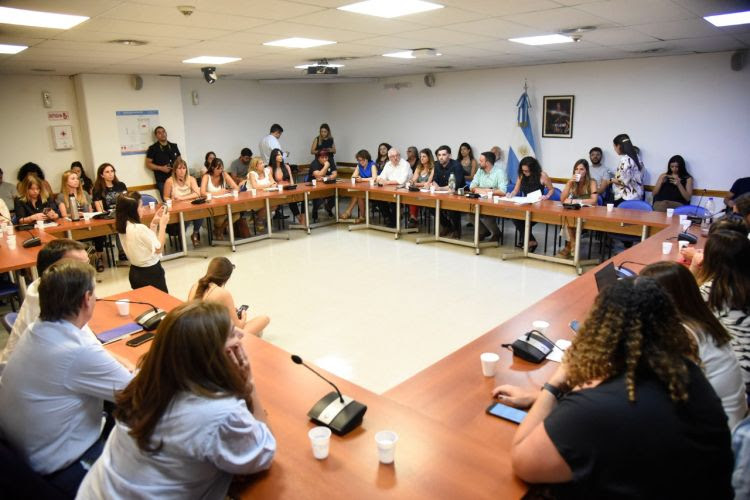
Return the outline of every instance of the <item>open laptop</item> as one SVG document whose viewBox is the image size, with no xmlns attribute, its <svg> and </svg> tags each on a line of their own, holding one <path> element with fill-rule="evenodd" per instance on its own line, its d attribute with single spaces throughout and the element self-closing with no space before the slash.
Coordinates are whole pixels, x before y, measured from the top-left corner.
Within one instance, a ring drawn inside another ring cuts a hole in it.
<svg viewBox="0 0 750 500">
<path fill-rule="evenodd" d="M 605 288 L 617 282 L 618 278 L 617 272 L 614 264 L 611 262 L 604 267 L 595 273 L 595 278 L 598 290 L 600 292 Z"/>
</svg>

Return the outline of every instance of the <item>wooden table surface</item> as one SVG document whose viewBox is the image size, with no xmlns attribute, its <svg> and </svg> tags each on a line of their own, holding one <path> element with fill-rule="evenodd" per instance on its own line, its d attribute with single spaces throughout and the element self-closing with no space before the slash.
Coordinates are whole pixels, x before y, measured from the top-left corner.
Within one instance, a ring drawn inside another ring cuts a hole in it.
<svg viewBox="0 0 750 500">
<path fill-rule="evenodd" d="M 27 248 L 23 248 L 23 242 L 32 236 L 37 236 L 41 238 L 43 245 L 56 238 L 46 231 L 40 231 L 34 229 L 29 231 L 23 230 L 16 230 L 13 237 L 16 241 L 16 248 L 11 250 L 8 245 L 8 240 L 4 234 L 0 234 L 0 272 L 3 273 L 32 267 L 36 265 L 37 256 L 42 246 Z"/>
</svg>

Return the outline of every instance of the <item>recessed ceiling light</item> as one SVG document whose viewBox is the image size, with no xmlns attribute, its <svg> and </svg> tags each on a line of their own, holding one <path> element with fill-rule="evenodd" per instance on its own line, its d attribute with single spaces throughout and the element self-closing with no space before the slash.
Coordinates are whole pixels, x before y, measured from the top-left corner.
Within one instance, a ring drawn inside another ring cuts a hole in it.
<svg viewBox="0 0 750 500">
<path fill-rule="evenodd" d="M 4 7 L 0 7 L 0 23 L 28 26 L 47 28 L 64 29 L 69 29 L 89 19 L 89 17 L 29 10 Z"/>
<path fill-rule="evenodd" d="M 109 41 L 109 43 L 126 45 L 127 46 L 142 46 L 147 44 L 149 42 L 145 41 L 132 39 L 116 39 L 118 40 L 113 40 Z"/>
<path fill-rule="evenodd" d="M 388 57 L 408 59 L 425 58 L 430 58 L 435 57 L 443 55 L 432 48 L 420 48 L 418 49 L 400 51 L 389 53 L 383 54 L 384 57 Z"/>
<path fill-rule="evenodd" d="M 706 16 L 703 18 L 715 26 L 720 27 L 739 25 L 750 23 L 750 11 L 744 11 L 742 12 L 738 12 L 718 15 Z"/>
<path fill-rule="evenodd" d="M 393 18 L 423 12 L 444 8 L 443 5 L 421 0 L 367 0 L 343 6 L 337 8 L 339 10 L 385 18 Z"/>
<path fill-rule="evenodd" d="M 268 42 L 264 42 L 263 45 L 272 46 L 277 46 L 289 48 L 308 48 L 331 44 L 335 44 L 335 41 L 320 40 L 301 37 L 294 37 L 285 39 Z"/>
<path fill-rule="evenodd" d="M 16 54 L 28 48 L 28 46 L 20 45 L 16 45 L 0 44 L 0 54 Z"/>
<path fill-rule="evenodd" d="M 298 65 L 293 68 L 298 69 L 306 69 L 309 67 L 319 67 L 321 66 L 335 68 L 341 68 L 345 66 L 342 64 L 335 64 L 329 63 L 321 64 L 317 63 L 315 64 L 308 64 Z"/>
<path fill-rule="evenodd" d="M 508 40 L 512 42 L 535 46 L 538 45 L 543 45 L 565 43 L 569 43 L 574 41 L 574 39 L 570 37 L 558 34 L 553 34 L 551 35 L 546 35 L 526 37 L 514 38 Z"/>
<path fill-rule="evenodd" d="M 416 55 L 415 57 L 410 49 L 405 51 L 401 51 L 383 54 L 384 57 L 400 58 L 405 59 L 416 59 Z"/>
<path fill-rule="evenodd" d="M 183 63 L 196 64 L 212 64 L 219 65 L 234 62 L 241 60 L 241 58 L 231 57 L 209 56 L 200 56 L 195 58 L 187 59 L 182 61 Z"/>
</svg>

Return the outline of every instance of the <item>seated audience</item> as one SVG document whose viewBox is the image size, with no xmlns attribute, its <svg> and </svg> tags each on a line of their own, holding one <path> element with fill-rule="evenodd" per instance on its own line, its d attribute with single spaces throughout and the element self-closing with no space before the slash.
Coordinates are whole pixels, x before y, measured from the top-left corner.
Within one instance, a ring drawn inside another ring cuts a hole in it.
<svg viewBox="0 0 750 500">
<path fill-rule="evenodd" d="M 619 134 L 613 140 L 613 149 L 619 156 L 619 162 L 615 172 L 615 176 L 612 181 L 614 196 L 614 205 L 617 206 L 624 201 L 637 200 L 642 200 L 644 195 L 643 186 L 643 172 L 644 166 L 639 154 L 638 148 L 632 144 L 631 140 L 627 134 Z"/>
<path fill-rule="evenodd" d="M 590 166 L 589 172 L 592 179 L 596 181 L 597 185 L 597 194 L 603 196 L 603 203 L 609 203 L 608 198 L 612 197 L 611 188 L 610 190 L 611 181 L 615 176 L 615 171 L 611 168 L 602 164 L 603 154 L 602 150 L 597 146 L 590 148 L 589 154 Z"/>
<path fill-rule="evenodd" d="M 573 170 L 573 176 L 566 184 L 561 194 L 561 200 L 568 203 L 578 203 L 583 204 L 596 205 L 598 196 L 597 194 L 596 181 L 590 177 L 589 163 L 584 159 L 579 159 L 575 164 Z M 569 218 L 565 217 L 565 226 L 568 238 L 564 248 L 557 254 L 561 257 L 566 258 L 573 256 L 575 248 L 575 218 Z"/>
<path fill-rule="evenodd" d="M 541 390 L 526 391 L 506 384 L 495 388 L 493 393 L 502 403 L 531 408 L 514 435 L 511 453 L 513 470 L 525 482 L 547 484 L 556 498 L 698 498 L 731 499 L 732 457 L 727 419 L 719 399 L 698 365 L 700 361 L 695 343 L 690 341 L 671 299 L 655 281 L 649 278 L 619 280 L 601 292 L 558 369 Z"/>
<path fill-rule="evenodd" d="M 262 158 L 258 157 L 253 157 L 250 163 L 250 166 L 246 181 L 249 187 L 258 190 L 277 187 L 271 171 L 271 168 L 266 166 Z M 257 232 L 265 232 L 265 221 L 267 216 L 265 207 L 256 211 L 255 223 Z"/>
<path fill-rule="evenodd" d="M 268 316 L 255 316 L 250 320 L 248 310 L 243 310 L 239 315 L 238 310 L 231 293 L 225 287 L 235 268 L 234 264 L 225 257 L 215 257 L 210 262 L 206 273 L 198 282 L 191 287 L 187 301 L 195 300 L 195 299 L 222 304 L 227 308 L 234 325 L 245 333 L 261 337 L 265 328 L 271 320 Z"/>
<path fill-rule="evenodd" d="M 83 212 L 93 212 L 93 206 L 91 198 L 88 192 L 84 191 L 77 173 L 72 170 L 69 170 L 63 173 L 60 191 L 57 195 L 56 201 L 61 218 L 68 218 L 72 219 L 74 213 L 73 211 L 71 198 L 75 199 L 75 204 L 80 218 L 83 219 Z M 96 255 L 96 268 L 98 272 L 103 272 L 105 269 L 103 258 L 103 251 L 106 239 L 102 236 L 92 238 L 95 247 Z"/>
<path fill-rule="evenodd" d="M 200 189 L 195 178 L 189 175 L 187 165 L 181 157 L 176 162 L 171 175 L 166 181 L 164 187 L 164 199 L 171 199 L 176 202 L 193 200 L 197 198 L 201 195 Z M 191 235 L 191 241 L 194 247 L 200 247 L 200 229 L 204 219 L 196 219 L 192 221 L 193 231 Z"/>
<path fill-rule="evenodd" d="M 200 170 L 200 173 L 196 173 L 197 181 L 201 179 L 203 175 L 207 172 L 216 155 L 213 151 L 206 152 L 204 163 Z"/>
<path fill-rule="evenodd" d="M 444 188 L 449 185 L 451 173 L 454 177 L 456 190 L 465 185 L 464 171 L 459 163 L 451 158 L 451 148 L 446 145 L 441 145 L 436 151 L 437 161 L 434 166 L 433 183 L 437 188 Z M 461 233 L 460 212 L 447 210 L 440 210 L 440 222 L 441 226 L 439 236 L 460 239 Z"/>
<path fill-rule="evenodd" d="M 32 323 L 38 319 L 40 311 L 38 289 L 41 278 L 37 278 L 27 288 L 24 300 L 19 310 L 4 349 L 0 355 L 0 375 L 21 337 Z M 37 274 L 41 277 L 48 267 L 62 259 L 76 260 L 85 263 L 89 261 L 85 245 L 75 240 L 61 238 L 52 240 L 41 248 L 37 256 Z M 83 330 L 90 331 L 87 325 Z"/>
<path fill-rule="evenodd" d="M 393 147 L 389 144 L 384 142 L 379 144 L 377 150 L 377 156 L 375 160 L 375 163 L 378 169 L 378 171 L 382 171 L 383 167 L 384 167 L 388 160 L 388 151 Z"/>
<path fill-rule="evenodd" d="M 696 278 L 700 286 L 701 292 L 709 307 L 732 336 L 731 344 L 742 370 L 747 391 L 750 395 L 750 241 L 746 236 L 735 230 L 719 229 L 710 234 L 704 248 L 703 253 L 695 253 L 691 267 L 696 273 Z"/>
<path fill-rule="evenodd" d="M 392 185 L 398 186 L 405 184 L 412 174 L 410 166 L 406 160 L 402 159 L 399 151 L 395 148 L 391 148 L 388 153 L 389 160 L 385 165 L 376 178 L 376 182 L 379 186 Z M 388 227 L 396 227 L 396 222 L 400 214 L 396 213 L 395 203 L 385 202 L 378 202 Z"/>
<path fill-rule="evenodd" d="M 93 184 L 94 184 L 84 171 L 82 163 L 79 161 L 75 161 L 71 163 L 70 170 L 77 174 L 81 183 L 83 190 L 90 195 L 92 195 Z"/>
<path fill-rule="evenodd" d="M 131 287 L 135 289 L 151 285 L 169 294 L 162 265 L 160 260 L 163 250 L 169 216 L 164 213 L 164 205 L 160 206 L 153 217 L 148 227 L 141 223 L 141 218 L 144 211 L 140 193 L 136 192 L 130 192 L 117 197 L 116 208 L 116 230 L 121 236 L 124 250 L 130 263 L 129 280 Z"/>
<path fill-rule="evenodd" d="M 4 200 L 0 199 L 0 220 L 4 223 L 6 223 L 11 224 L 12 222 L 10 211 Z"/>
<path fill-rule="evenodd" d="M 724 203 L 729 210 L 735 205 L 735 199 L 744 194 L 750 192 L 750 177 L 743 177 L 745 178 L 740 178 L 735 181 L 729 190 L 730 192 L 728 196 L 724 198 Z"/>
<path fill-rule="evenodd" d="M 735 203 L 733 207 L 733 212 L 737 217 L 741 218 L 747 228 L 750 229 L 750 193 L 746 193 L 736 198 Z"/>
<path fill-rule="evenodd" d="M 731 335 L 713 314 L 704 301 L 694 277 L 686 267 L 674 261 L 661 261 L 646 266 L 638 275 L 655 279 L 670 296 L 675 305 L 683 326 L 698 346 L 698 352 L 705 375 L 719 397 L 728 419 L 729 429 L 733 428 L 747 415 L 748 407 L 742 374 L 739 364 L 730 344 Z"/>
<path fill-rule="evenodd" d="M 504 169 L 495 167 L 496 158 L 493 152 L 489 151 L 481 154 L 479 161 L 480 169 L 476 171 L 470 185 L 471 191 L 491 199 L 495 195 L 500 196 L 504 196 L 508 182 Z M 499 241 L 500 237 L 500 230 L 497 224 L 497 218 L 492 216 L 480 215 L 480 224 L 481 224 L 479 236 L 481 240 L 488 237 L 490 241 Z"/>
<path fill-rule="evenodd" d="M 335 161 L 334 156 L 336 152 L 336 148 L 333 136 L 332 138 L 330 127 L 327 123 L 322 123 L 319 128 L 319 133 L 313 141 L 311 145 L 310 154 L 316 156 L 319 151 L 323 149 L 327 150 L 329 154 L 329 162 L 335 166 Z"/>
<path fill-rule="evenodd" d="M 516 184 L 509 196 L 513 197 L 518 195 L 527 196 L 531 193 L 538 191 L 547 192 L 541 196 L 541 200 L 548 200 L 554 193 L 554 188 L 548 175 L 543 171 L 541 166 L 536 158 L 528 156 L 521 159 L 518 169 L 518 175 Z M 525 221 L 513 219 L 513 223 L 519 233 L 520 243 L 516 243 L 517 248 L 523 246 L 525 235 Z M 532 231 L 529 235 L 529 251 L 534 252 L 538 245 Z M 531 228 L 537 223 L 531 222 Z"/>
<path fill-rule="evenodd" d="M 684 158 L 678 154 L 669 159 L 667 171 L 659 176 L 653 190 L 653 207 L 654 211 L 666 212 L 667 208 L 676 208 L 690 203 L 693 190 L 693 178 L 687 171 Z"/>
<path fill-rule="evenodd" d="M 323 182 L 329 179 L 336 179 L 338 174 L 336 165 L 329 163 L 329 152 L 325 149 L 318 150 L 318 156 L 310 165 L 306 181 L 310 182 L 314 179 L 318 182 Z M 312 215 L 313 223 L 318 223 L 318 213 L 320 206 L 324 203 L 324 199 L 314 199 L 312 203 Z M 329 217 L 333 217 L 333 210 L 335 203 L 334 197 L 325 198 L 325 207 Z"/>
<path fill-rule="evenodd" d="M 270 161 L 269 165 L 272 169 L 273 173 L 273 178 L 277 184 L 286 185 L 295 184 L 293 173 L 290 165 L 284 161 L 283 152 L 279 149 L 273 149 L 270 155 Z M 304 212 L 301 212 L 298 203 L 294 202 L 289 204 L 289 207 L 298 224 L 301 225 L 305 225 L 305 216 Z"/>
<path fill-rule="evenodd" d="M 238 185 L 234 181 L 229 174 L 224 171 L 224 166 L 223 162 L 220 158 L 216 157 L 212 161 L 205 175 L 203 175 L 201 183 L 201 196 L 205 196 L 209 194 L 215 195 L 222 194 L 238 189 Z M 219 215 L 214 217 L 214 222 L 213 237 L 218 240 L 223 240 L 228 224 L 227 215 Z M 239 214 L 233 214 L 232 222 L 234 222 L 239 218 Z"/>
<path fill-rule="evenodd" d="M 252 149 L 246 147 L 241 150 L 240 157 L 232 161 L 229 168 L 229 173 L 234 181 L 238 185 L 247 178 L 249 166 L 253 155 Z"/>
<path fill-rule="evenodd" d="M 367 150 L 361 149 L 356 154 L 357 165 L 352 173 L 352 177 L 358 182 L 368 181 L 378 176 L 378 169 Z M 342 219 L 350 219 L 354 207 L 358 206 L 358 217 L 355 222 L 357 224 L 365 223 L 365 201 L 362 196 L 361 198 L 352 198 L 349 205 L 341 216 Z"/>
<path fill-rule="evenodd" d="M 460 164 L 463 170 L 465 180 L 468 182 L 472 180 L 477 170 L 478 166 L 477 162 L 474 157 L 472 148 L 468 142 L 462 142 L 459 148 L 456 161 Z M 457 185 L 457 187 L 464 187 L 463 183 L 462 185 Z"/>
<path fill-rule="evenodd" d="M 744 236 L 748 237 L 748 227 L 741 219 L 734 217 L 724 217 L 711 224 L 708 234 L 709 236 L 719 230 L 726 230 L 735 231 Z M 703 258 L 703 250 L 692 246 L 686 246 L 679 251 L 681 255 L 693 274 L 697 275 L 701 266 Z M 698 254 L 697 258 L 694 257 Z"/>
<path fill-rule="evenodd" d="M 45 183 L 33 174 L 29 174 L 19 185 L 19 195 L 15 202 L 15 212 L 18 224 L 33 224 L 40 220 L 44 222 L 58 219 L 57 206 L 52 198 L 52 194 L 46 190 Z"/>
<path fill-rule="evenodd" d="M 13 447 L 23 455 L 34 471 L 41 474 L 67 497 L 72 498 L 90 466 L 101 453 L 106 437 L 101 435 L 103 403 L 114 400 L 114 393 L 128 384 L 132 375 L 107 352 L 92 333 L 83 329 L 92 316 L 96 302 L 94 269 L 86 263 L 64 259 L 52 265 L 42 276 L 38 285 L 40 317 L 20 339 L 0 378 L 0 428 Z"/>
<path fill-rule="evenodd" d="M 117 178 L 114 166 L 108 163 L 103 163 L 98 167 L 97 172 L 96 179 L 93 186 L 92 195 L 95 211 L 100 212 L 110 211 L 116 209 L 116 200 L 119 195 L 127 192 L 127 186 Z M 119 236 L 116 236 L 116 243 L 118 248 L 120 261 L 125 261 L 127 258 L 122 248 Z M 101 248 L 97 247 L 97 252 L 103 251 L 103 241 L 100 241 Z"/>
<path fill-rule="evenodd" d="M 432 183 L 434 172 L 434 158 L 432 152 L 428 147 L 419 152 L 416 166 L 412 166 L 413 173 L 410 181 L 415 187 L 422 188 L 428 188 Z M 409 211 L 410 217 L 408 227 L 418 227 L 417 217 L 419 208 L 415 205 L 409 205 Z"/>
<path fill-rule="evenodd" d="M 40 167 L 36 164 L 32 162 L 28 162 L 22 166 L 19 170 L 17 174 L 17 179 L 18 183 L 17 188 L 21 189 L 20 188 L 20 184 L 28 175 L 33 174 L 41 181 L 44 186 L 46 192 L 50 193 L 53 198 L 54 196 L 54 191 L 48 181 L 46 181 L 44 173 Z"/>
<path fill-rule="evenodd" d="M 407 151 L 406 161 L 408 162 L 413 174 L 419 166 L 419 154 L 418 150 L 416 146 L 408 146 Z"/>
<path fill-rule="evenodd" d="M 14 198 L 18 195 L 16 186 L 10 183 L 4 181 L 4 174 L 2 169 L 0 167 L 0 201 L 3 201 L 10 210 L 14 205 Z"/>
<path fill-rule="evenodd" d="M 222 305 L 193 301 L 174 308 L 161 323 L 151 348 L 139 364 L 139 370 L 127 387 L 117 393 L 115 414 L 117 424 L 106 443 L 105 449 L 84 480 L 77 497 L 81 500 L 111 498 L 195 498 L 218 499 L 226 497 L 233 475 L 247 475 L 270 468 L 277 444 L 267 425 L 265 412 L 253 383 L 249 360 L 240 342 L 241 333 L 231 327 L 229 315 Z"/>
</svg>

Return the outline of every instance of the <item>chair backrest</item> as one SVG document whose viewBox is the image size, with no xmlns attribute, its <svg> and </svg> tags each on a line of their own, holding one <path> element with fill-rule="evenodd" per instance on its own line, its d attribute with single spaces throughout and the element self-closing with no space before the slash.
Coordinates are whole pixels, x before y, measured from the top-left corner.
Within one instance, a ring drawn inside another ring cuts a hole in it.
<svg viewBox="0 0 750 500">
<path fill-rule="evenodd" d="M 597 198 L 597 205 L 600 206 L 604 205 L 604 198 L 600 193 Z"/>
<path fill-rule="evenodd" d="M 17 317 L 17 312 L 9 312 L 4 315 L 2 321 L 3 325 L 9 334 L 12 330 L 12 328 L 15 321 Z"/>
<path fill-rule="evenodd" d="M 705 208 L 695 205 L 685 205 L 675 208 L 674 214 L 679 215 L 688 215 L 700 217 L 705 217 L 711 215 Z"/>
<path fill-rule="evenodd" d="M 652 206 L 646 202 L 641 200 L 625 200 L 617 207 L 620 208 L 647 211 L 653 211 Z"/>
<path fill-rule="evenodd" d="M 557 188 L 554 188 L 553 194 L 550 196 L 549 200 L 554 201 L 560 201 L 561 199 L 561 190 Z"/>
<path fill-rule="evenodd" d="M 141 200 L 144 205 L 148 205 L 151 202 L 157 203 L 157 199 L 153 196 L 149 194 L 143 193 L 141 193 Z"/>
</svg>

